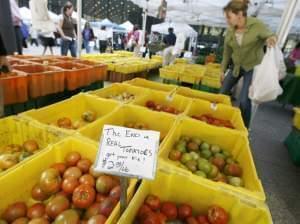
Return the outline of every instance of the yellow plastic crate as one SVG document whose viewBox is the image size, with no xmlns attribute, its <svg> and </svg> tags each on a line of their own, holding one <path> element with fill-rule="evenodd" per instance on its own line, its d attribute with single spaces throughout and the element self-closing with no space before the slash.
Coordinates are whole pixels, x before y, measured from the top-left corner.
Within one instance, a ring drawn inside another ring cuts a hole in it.
<svg viewBox="0 0 300 224">
<path fill-rule="evenodd" d="M 133 94 L 135 97 L 135 99 L 133 100 L 124 101 L 123 103 L 129 103 L 133 102 L 137 100 L 147 93 L 148 90 L 143 88 L 129 85 L 124 83 L 120 84 L 118 83 L 116 83 L 109 86 L 109 87 L 94 91 L 88 92 L 88 94 L 94 95 L 101 98 L 105 98 L 106 100 L 116 102 L 120 102 L 113 99 L 109 99 L 108 97 L 118 95 L 126 92 L 127 93 Z"/>
<path fill-rule="evenodd" d="M 294 109 L 295 113 L 293 123 L 294 127 L 295 127 L 300 130 L 300 108 L 296 108 Z"/>
<path fill-rule="evenodd" d="M 112 125 L 123 126 L 129 123 L 138 124 L 143 124 L 147 125 L 149 130 L 159 131 L 161 134 L 160 136 L 162 141 L 161 144 L 163 144 L 166 139 L 166 137 L 173 126 L 175 122 L 175 117 L 168 114 L 161 114 L 153 112 L 144 108 L 132 105 L 124 105 L 119 108 L 109 115 L 102 119 L 87 127 L 83 128 L 80 132 L 80 134 L 93 140 L 99 142 L 103 127 L 106 124 Z M 158 122 L 152 122 L 154 121 L 160 121 Z"/>
<path fill-rule="evenodd" d="M 19 117 L 12 116 L 0 120 L 0 155 L 1 153 L 1 147 L 12 144 L 16 144 L 21 145 L 27 140 L 34 140 L 38 143 L 40 150 L 35 154 L 38 154 L 46 148 L 47 148 L 49 144 L 57 142 L 63 137 L 56 133 L 48 132 L 46 129 L 35 123 L 30 122 Z M 18 166 L 20 166 L 35 157 L 35 155 L 33 155 L 14 166 L 4 171 L 0 172 L 0 177 L 8 173 Z"/>
<path fill-rule="evenodd" d="M 167 106 L 171 106 L 180 111 L 180 114 L 182 114 L 186 112 L 192 101 L 191 99 L 175 94 L 173 96 L 171 100 L 168 100 L 168 96 L 170 96 L 170 93 L 168 93 L 160 91 L 149 90 L 149 92 L 143 97 L 134 102 L 132 102 L 136 105 L 142 106 L 146 107 L 146 102 L 150 100 L 163 105 Z M 161 113 L 166 113 L 164 112 L 158 112 Z"/>
<path fill-rule="evenodd" d="M 221 83 L 220 78 L 213 78 L 206 76 L 204 76 L 201 82 L 201 84 L 209 87 L 217 88 L 221 88 Z"/>
<path fill-rule="evenodd" d="M 201 82 L 202 76 L 195 75 L 191 74 L 183 73 L 185 74 L 180 74 L 179 77 L 179 81 L 182 82 L 193 84 L 199 84 L 200 80 Z"/>
<path fill-rule="evenodd" d="M 176 88 L 176 86 L 174 85 L 168 84 L 164 84 L 157 82 L 151 81 L 141 78 L 137 78 L 124 82 L 131 85 L 140 87 L 147 88 L 155 90 L 164 91 L 168 92 Z"/>
<path fill-rule="evenodd" d="M 211 115 L 212 117 L 224 120 L 227 120 L 231 122 L 235 129 L 231 129 L 223 127 L 217 127 L 221 129 L 236 131 L 239 131 L 244 134 L 248 135 L 248 132 L 244 124 L 241 114 L 240 110 L 237 108 L 225 105 L 219 104 L 213 104 L 208 101 L 197 99 L 198 100 L 194 99 L 190 107 L 187 112 L 187 116 L 189 116 L 192 120 L 192 116 L 197 115 L 197 116 L 206 115 Z M 197 121 L 199 120 L 194 119 Z"/>
<path fill-rule="evenodd" d="M 200 122 L 195 122 L 190 119 L 182 119 L 171 132 L 167 140 L 159 153 L 160 162 L 168 166 L 175 173 L 182 174 L 189 177 L 201 180 L 206 185 L 213 186 L 236 195 L 241 198 L 250 198 L 265 201 L 266 197 L 260 180 L 257 174 L 250 149 L 249 143 L 247 137 L 240 134 L 240 133 L 223 130 L 217 128 Z M 179 167 L 180 163 L 179 162 L 168 160 L 169 153 L 173 148 L 175 144 L 180 138 L 182 136 L 198 137 L 202 140 L 210 144 L 218 145 L 223 149 L 231 153 L 234 159 L 238 161 L 243 170 L 243 174 L 242 178 L 244 182 L 245 187 L 236 187 L 220 182 L 216 182 L 194 175 L 189 171 Z"/>
<path fill-rule="evenodd" d="M 295 74 L 296 76 L 300 76 L 300 66 L 297 66 L 296 69 Z"/>
<path fill-rule="evenodd" d="M 188 62 L 188 60 L 184 58 L 176 58 L 175 63 L 178 64 L 187 64 Z"/>
<path fill-rule="evenodd" d="M 184 203 L 190 204 L 196 214 L 205 214 L 211 205 L 218 205 L 224 208 L 230 214 L 230 224 L 272 224 L 272 218 L 269 209 L 265 204 L 257 202 L 240 200 L 240 199 L 226 192 L 221 191 L 220 189 L 205 185 L 200 181 L 179 175 L 167 173 L 164 171 L 158 171 L 154 181 L 144 180 L 134 196 L 125 212 L 121 217 L 118 224 L 129 224 L 133 223 L 140 207 L 148 195 L 152 194 L 158 196 L 163 201 L 171 201 L 179 204 Z"/>
<path fill-rule="evenodd" d="M 134 73 L 138 71 L 138 67 L 137 65 L 123 64 L 116 64 L 115 67 L 114 71 L 125 74 L 129 74 Z"/>
<path fill-rule="evenodd" d="M 120 105 L 118 103 L 113 101 L 109 101 L 91 96 L 86 94 L 80 94 L 71 98 L 49 106 L 39 109 L 35 109 L 22 113 L 21 116 L 28 119 L 37 121 L 43 124 L 47 125 L 51 125 L 50 129 L 69 135 L 70 134 L 74 134 L 75 130 L 70 130 L 57 127 L 56 124 L 57 120 L 64 117 L 67 117 L 71 119 L 73 123 L 80 120 L 83 113 L 87 111 L 94 111 L 97 115 L 97 119 L 108 114 Z M 80 130 L 82 128 L 76 129 Z M 90 123 L 85 124 L 89 125 Z"/>
<path fill-rule="evenodd" d="M 1 187 L 0 196 L 1 200 L 0 207 L 0 214 L 2 214 L 5 208 L 10 204 L 18 201 L 22 201 L 26 202 L 30 205 L 33 204 L 33 200 L 31 198 L 31 190 L 33 186 L 37 183 L 42 172 L 48 168 L 54 163 L 59 162 L 63 162 L 65 157 L 68 153 L 72 151 L 76 151 L 80 153 L 84 157 L 90 159 L 92 162 L 96 158 L 97 148 L 96 144 L 85 143 L 77 139 L 70 137 L 57 144 L 53 145 L 50 149 L 43 152 L 38 155 L 31 161 L 23 164 L 16 169 L 4 177 L 0 177 L 0 183 Z M 120 204 L 118 203 L 106 223 L 110 224 L 116 223 L 119 218 L 120 214 Z M 127 190 L 128 202 L 132 197 L 135 190 L 135 186 L 137 181 L 135 179 L 131 179 Z"/>
<path fill-rule="evenodd" d="M 177 89 L 177 94 L 192 98 L 201 99 L 209 101 L 213 103 L 218 103 L 227 105 L 231 106 L 232 105 L 231 102 L 230 97 L 222 94 L 214 94 L 201 91 L 197 90 L 193 90 L 189 88 L 185 87 L 179 87 L 178 91 Z"/>
<path fill-rule="evenodd" d="M 174 80 L 178 80 L 180 73 L 179 71 L 166 69 L 167 68 L 161 68 L 160 70 L 159 68 L 160 76 L 161 78 L 166 79 Z"/>
</svg>

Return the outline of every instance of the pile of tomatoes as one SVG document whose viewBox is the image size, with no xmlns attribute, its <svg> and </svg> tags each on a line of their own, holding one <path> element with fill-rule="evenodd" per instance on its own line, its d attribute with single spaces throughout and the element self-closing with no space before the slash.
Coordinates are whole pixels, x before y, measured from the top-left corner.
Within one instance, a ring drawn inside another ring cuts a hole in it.
<svg viewBox="0 0 300 224">
<path fill-rule="evenodd" d="M 199 120 L 208 124 L 213 125 L 219 127 L 225 127 L 231 129 L 235 129 L 231 122 L 230 121 L 217 118 L 214 117 L 210 115 L 205 114 L 207 115 L 193 115 L 192 118 Z"/>
<path fill-rule="evenodd" d="M 119 179 L 116 177 L 97 173 L 93 170 L 91 161 L 86 158 L 82 158 L 78 152 L 70 152 L 65 158 L 64 162 L 54 164 L 49 168 L 42 172 L 38 181 L 31 191 L 31 195 L 35 202 L 29 206 L 23 202 L 17 202 L 8 206 L 1 216 L 0 223 L 27 224 L 46 224 L 50 223 L 61 224 L 65 223 L 80 224 L 104 224 L 119 201 L 121 191 Z"/>
<path fill-rule="evenodd" d="M 176 115 L 181 113 L 182 112 L 178 110 L 174 107 L 161 104 L 155 102 L 151 100 L 148 100 L 145 105 L 147 108 L 155 111 L 159 111 L 160 113 L 160 111 L 172 114 L 175 114 Z"/>
<path fill-rule="evenodd" d="M 178 206 L 174 203 L 169 201 L 163 202 L 155 195 L 148 195 L 143 204 L 139 209 L 135 222 L 139 224 L 162 224 L 166 223 L 181 224 L 227 224 L 229 221 L 229 214 L 221 207 L 216 205 L 209 207 L 207 214 L 203 215 L 203 214 L 195 216 L 193 214 L 193 209 L 190 205 L 186 204 L 179 204 Z"/>
</svg>

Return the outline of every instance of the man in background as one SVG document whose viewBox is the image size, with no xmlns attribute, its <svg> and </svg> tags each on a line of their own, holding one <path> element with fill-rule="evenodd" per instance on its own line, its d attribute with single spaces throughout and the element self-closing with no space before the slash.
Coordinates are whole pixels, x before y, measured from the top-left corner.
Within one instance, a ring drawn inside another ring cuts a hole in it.
<svg viewBox="0 0 300 224">
<path fill-rule="evenodd" d="M 1 0 L 0 3 L 0 73 L 3 72 L 7 72 L 10 70 L 10 66 L 6 57 L 6 56 L 14 53 L 16 48 L 16 45 L 14 29 L 12 24 L 12 20 L 10 8 L 10 4 L 9 0 Z M 4 112 L 3 99 L 3 88 L 1 80 L 0 83 L 0 117 L 3 116 Z"/>
<path fill-rule="evenodd" d="M 10 0 L 10 6 L 12 21 L 14 28 L 15 32 L 15 36 L 17 51 L 19 55 L 22 55 L 23 53 L 23 35 L 21 29 L 22 24 L 22 20 L 18 5 L 16 1 L 17 0 Z"/>
<path fill-rule="evenodd" d="M 168 30 L 168 32 L 169 34 L 164 37 L 163 41 L 166 46 L 166 47 L 163 52 L 163 66 L 167 66 L 173 63 L 174 58 L 173 55 L 173 50 L 176 43 L 176 39 L 177 39 L 176 35 L 174 33 L 174 29 L 170 27 Z"/>
</svg>

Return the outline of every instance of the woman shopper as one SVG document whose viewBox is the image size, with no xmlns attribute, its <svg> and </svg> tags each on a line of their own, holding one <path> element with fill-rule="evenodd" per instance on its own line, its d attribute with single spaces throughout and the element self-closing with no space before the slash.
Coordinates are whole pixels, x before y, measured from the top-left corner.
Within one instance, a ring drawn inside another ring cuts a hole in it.
<svg viewBox="0 0 300 224">
<path fill-rule="evenodd" d="M 264 23 L 257 19 L 252 17 L 247 17 L 248 1 L 232 0 L 224 8 L 225 17 L 229 26 L 227 30 L 224 42 L 224 47 L 221 77 L 223 81 L 223 85 L 220 92 L 224 94 L 229 94 L 231 90 L 243 76 L 243 86 L 240 95 L 240 107 L 245 125 L 249 127 L 251 116 L 251 101 L 248 96 L 249 94 L 249 88 L 252 82 L 253 70 L 256 65 L 260 64 L 264 55 L 263 47 L 266 43 L 270 48 L 276 44 L 276 38 L 272 32 L 267 27 Z M 234 66 L 233 70 L 229 72 L 227 76 L 224 79 L 224 72 L 226 71 L 231 59 L 232 59 Z"/>
<path fill-rule="evenodd" d="M 75 26 L 76 22 L 73 20 L 72 16 L 73 10 L 73 6 L 71 2 L 67 2 L 63 8 L 63 14 L 61 19 L 59 23 L 58 29 L 62 39 L 61 46 L 61 55 L 66 56 L 67 56 L 68 52 L 69 49 L 72 57 L 76 57 L 76 33 Z"/>
<path fill-rule="evenodd" d="M 83 42 L 84 48 L 86 49 L 86 53 L 90 53 L 91 49 L 90 48 L 89 42 L 94 40 L 94 34 L 93 30 L 90 26 L 89 22 L 86 22 L 84 29 L 82 32 Z"/>
</svg>

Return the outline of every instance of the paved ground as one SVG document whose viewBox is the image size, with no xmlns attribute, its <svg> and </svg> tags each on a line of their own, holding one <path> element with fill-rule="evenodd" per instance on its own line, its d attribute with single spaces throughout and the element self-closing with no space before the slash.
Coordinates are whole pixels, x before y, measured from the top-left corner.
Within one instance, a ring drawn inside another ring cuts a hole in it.
<svg viewBox="0 0 300 224">
<path fill-rule="evenodd" d="M 294 166 L 283 143 L 284 140 L 291 130 L 293 112 L 291 107 L 283 108 L 279 103 L 273 102 L 260 106 L 254 120 L 251 133 L 251 142 L 252 150 L 258 173 L 264 186 L 267 196 L 267 202 L 270 208 L 273 218 L 274 224 L 300 224 L 300 168 Z M 38 48 L 34 47 L 23 51 L 29 54 L 40 55 L 42 51 L 41 47 Z M 55 54 L 59 54 L 60 49 L 55 47 Z M 159 80 L 155 76 L 150 79 Z M 111 84 L 106 82 L 105 85 Z"/>
<path fill-rule="evenodd" d="M 291 108 L 283 108 L 279 103 L 270 103 L 261 106 L 256 114 L 253 126 L 252 125 L 251 140 L 252 150 L 257 169 L 267 194 L 267 199 L 273 218 L 274 224 L 296 224 L 300 223 L 300 168 L 293 165 L 293 164 L 283 143 L 284 140 L 291 130 L 293 112 Z"/>
</svg>

